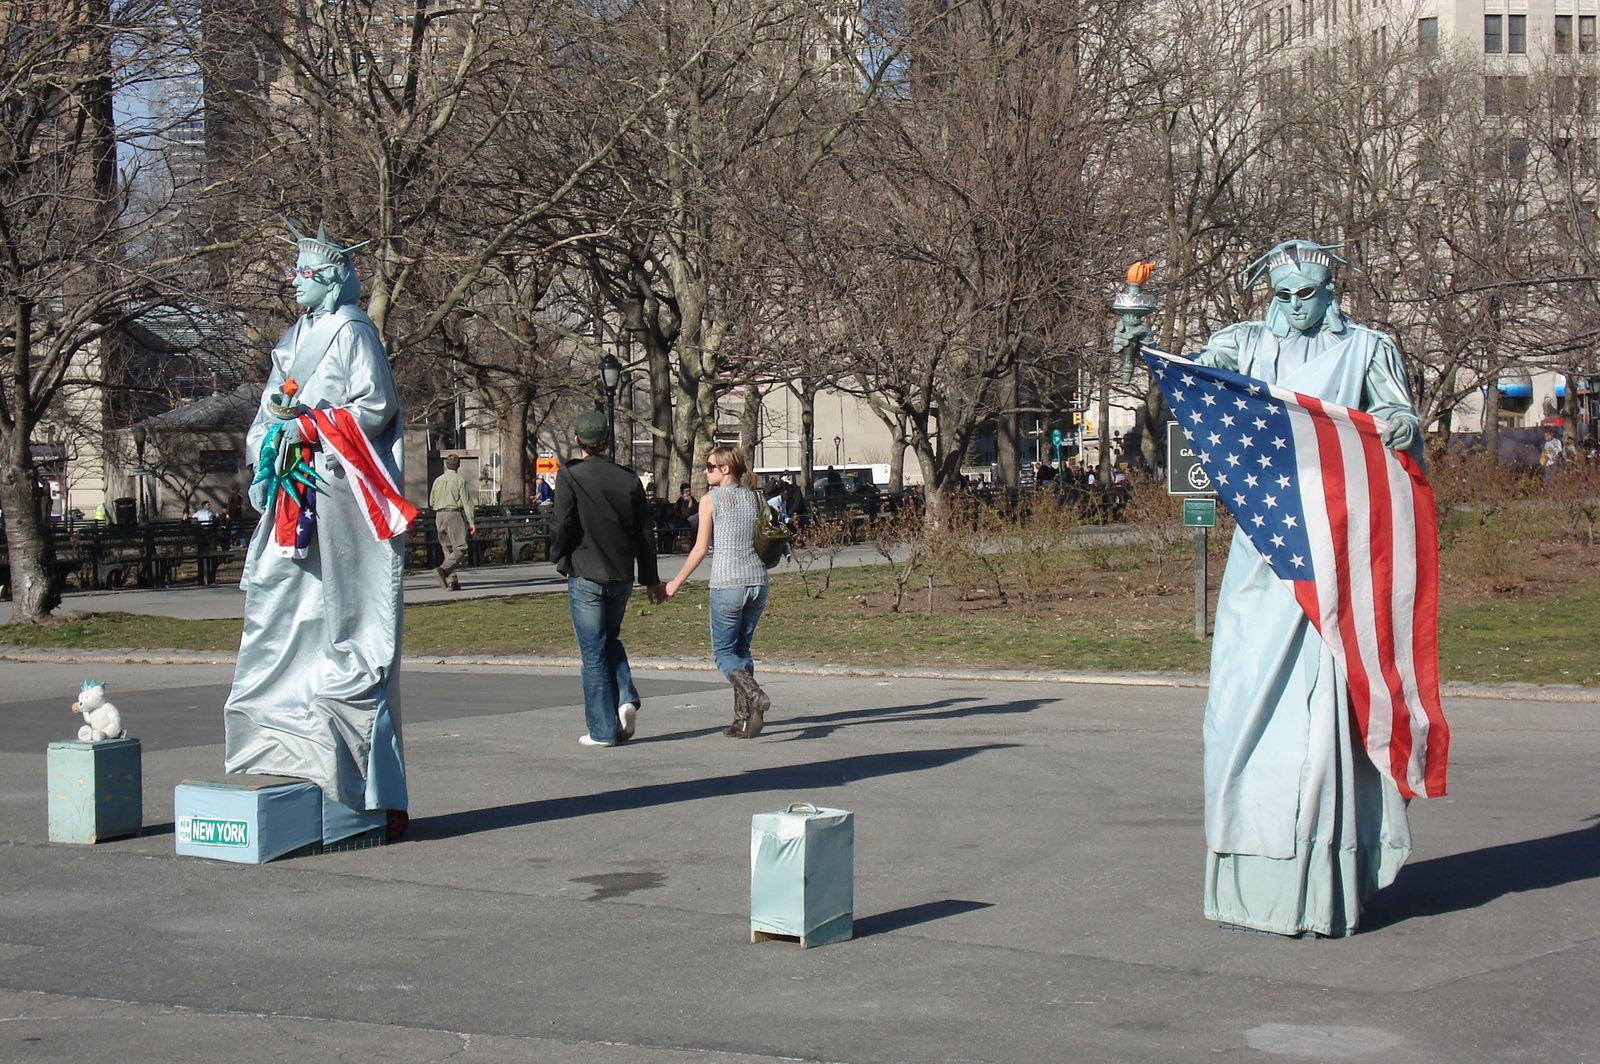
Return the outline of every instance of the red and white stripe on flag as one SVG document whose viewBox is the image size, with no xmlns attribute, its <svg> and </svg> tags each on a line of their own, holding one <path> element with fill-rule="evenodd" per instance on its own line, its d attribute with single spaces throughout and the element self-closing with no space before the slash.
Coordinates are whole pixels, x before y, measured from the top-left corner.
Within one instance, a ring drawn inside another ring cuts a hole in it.
<svg viewBox="0 0 1600 1064">
<path fill-rule="evenodd" d="M 1388 771 L 1404 797 L 1445 795 L 1449 734 L 1440 699 L 1437 657 L 1438 551 L 1433 492 L 1414 457 L 1383 446 L 1379 424 L 1371 415 L 1273 386 L 1274 396 L 1284 400 L 1294 433 L 1299 490 L 1314 562 L 1314 579 L 1289 581 L 1298 600 L 1346 676 L 1353 718 L 1361 741 L 1377 766 Z"/>
<path fill-rule="evenodd" d="M 303 438 L 311 442 L 319 438 L 338 458 L 356 495 L 369 528 L 377 540 L 385 540 L 403 534 L 418 512 L 402 495 L 377 452 L 353 415 L 346 409 L 317 409 L 300 416 Z"/>
</svg>

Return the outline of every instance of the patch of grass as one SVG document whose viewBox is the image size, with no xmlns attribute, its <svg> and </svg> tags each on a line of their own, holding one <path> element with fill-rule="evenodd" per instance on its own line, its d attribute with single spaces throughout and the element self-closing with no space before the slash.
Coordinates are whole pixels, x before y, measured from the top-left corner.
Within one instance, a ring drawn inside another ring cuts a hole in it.
<svg viewBox="0 0 1600 1064">
<path fill-rule="evenodd" d="M 892 582 L 886 566 L 837 569 L 830 591 L 819 599 L 807 596 L 797 575 L 777 576 L 754 644 L 758 660 L 898 667 L 985 667 L 1025 669 L 1206 671 L 1211 645 L 1194 640 L 1189 596 L 1071 595 L 1037 608 L 959 602 L 948 586 L 937 587 L 930 612 L 922 590 L 912 591 L 902 612 L 890 612 Z M 1568 591 L 1521 599 L 1500 599 L 1444 609 L 1440 624 L 1441 677 L 1448 681 L 1561 683 L 1600 686 L 1600 663 L 1595 654 L 1591 620 L 1600 610 L 1600 578 L 1590 577 Z M 419 655 L 516 654 L 573 657 L 576 653 L 564 594 L 509 599 L 463 600 L 407 608 L 405 651 Z M 237 620 L 188 621 L 123 613 L 76 615 L 48 625 L 0 625 L 0 645 L 50 648 L 235 650 L 241 625 Z M 623 636 L 635 657 L 709 658 L 705 585 L 692 585 L 666 606 L 651 606 L 640 591 L 631 602 Z"/>
<path fill-rule="evenodd" d="M 42 625 L 12 623 L 0 626 L 0 645 L 19 647 L 80 649 L 188 649 L 206 651 L 237 651 L 243 622 L 236 619 L 208 620 L 185 620 L 120 612 L 70 614 Z"/>
<path fill-rule="evenodd" d="M 776 577 L 755 641 L 757 659 L 885 666 L 957 666 L 1054 669 L 1203 670 L 1210 650 L 1193 639 L 1187 622 L 1116 621 L 1051 614 L 1041 617 L 1001 610 L 960 614 L 892 611 L 862 601 L 872 593 L 887 600 L 887 567 L 863 567 L 837 571 L 831 592 L 821 599 L 805 596 L 797 576 Z M 411 653 L 446 654 L 463 650 L 571 656 L 575 653 L 565 599 L 558 595 L 523 599 L 438 604 L 407 610 L 406 646 Z M 623 636 L 631 654 L 640 657 L 709 657 L 705 585 L 689 585 L 668 605 L 651 607 L 639 592 L 630 604 Z"/>
<path fill-rule="evenodd" d="M 1570 591 L 1536 598 L 1501 600 L 1442 610 L 1440 620 L 1440 676 L 1445 681 L 1560 683 L 1600 686 L 1600 656 L 1595 653 L 1594 619 L 1600 611 L 1600 581 L 1592 578 Z"/>
</svg>

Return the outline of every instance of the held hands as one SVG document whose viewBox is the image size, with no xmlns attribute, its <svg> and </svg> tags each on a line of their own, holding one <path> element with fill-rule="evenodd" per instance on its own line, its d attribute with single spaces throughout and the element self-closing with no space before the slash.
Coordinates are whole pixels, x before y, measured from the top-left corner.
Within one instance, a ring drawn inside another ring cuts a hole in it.
<svg viewBox="0 0 1600 1064">
<path fill-rule="evenodd" d="M 653 604 L 664 604 L 671 596 L 674 590 L 667 584 L 658 582 L 647 589 L 648 600 Z"/>
</svg>

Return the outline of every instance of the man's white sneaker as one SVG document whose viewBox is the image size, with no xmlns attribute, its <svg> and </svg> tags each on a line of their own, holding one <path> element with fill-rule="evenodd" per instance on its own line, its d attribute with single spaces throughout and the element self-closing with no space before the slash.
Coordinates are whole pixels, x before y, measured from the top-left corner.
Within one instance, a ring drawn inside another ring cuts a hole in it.
<svg viewBox="0 0 1600 1064">
<path fill-rule="evenodd" d="M 614 742 L 600 741 L 593 738 L 586 733 L 579 737 L 580 744 L 591 747 L 611 747 L 617 744 Z"/>
<path fill-rule="evenodd" d="M 639 704 L 634 702 L 623 703 L 618 709 L 619 729 L 619 740 L 630 740 L 634 736 Z"/>
</svg>

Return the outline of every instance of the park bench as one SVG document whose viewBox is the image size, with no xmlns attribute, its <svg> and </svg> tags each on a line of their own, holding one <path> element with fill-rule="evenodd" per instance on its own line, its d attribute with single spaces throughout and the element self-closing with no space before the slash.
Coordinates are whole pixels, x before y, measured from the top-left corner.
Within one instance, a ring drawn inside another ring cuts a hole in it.
<svg viewBox="0 0 1600 1064">
<path fill-rule="evenodd" d="M 476 532 L 470 536 L 466 565 L 475 567 L 549 560 L 551 540 L 551 516 L 526 503 L 477 507 L 475 513 Z M 406 536 L 407 568 L 432 570 L 443 562 L 443 552 L 439 545 L 435 514 L 431 509 L 420 512 Z"/>
<path fill-rule="evenodd" d="M 62 583 L 75 578 L 83 588 L 92 590 L 113 589 L 126 586 L 161 587 L 189 581 L 201 586 L 216 583 L 218 569 L 235 559 L 236 552 L 231 543 L 232 535 L 224 522 L 205 524 L 192 521 L 158 520 L 130 526 L 93 521 L 75 521 L 50 528 L 58 576 Z"/>
</svg>

